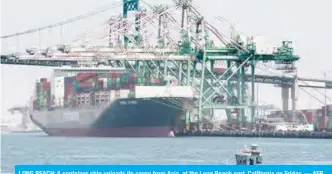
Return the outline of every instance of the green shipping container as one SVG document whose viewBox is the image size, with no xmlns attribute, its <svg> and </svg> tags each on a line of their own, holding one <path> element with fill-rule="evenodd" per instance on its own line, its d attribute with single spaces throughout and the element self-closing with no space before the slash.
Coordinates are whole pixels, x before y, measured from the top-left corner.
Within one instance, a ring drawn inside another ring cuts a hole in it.
<svg viewBox="0 0 332 174">
<path fill-rule="evenodd" d="M 121 84 L 121 78 L 116 78 L 115 81 L 116 84 Z"/>
<path fill-rule="evenodd" d="M 328 111 L 327 114 L 328 117 L 332 117 L 332 112 L 330 111 Z"/>
<path fill-rule="evenodd" d="M 117 83 L 115 85 L 116 88 L 121 88 L 121 84 Z"/>
<path fill-rule="evenodd" d="M 163 86 L 167 85 L 167 81 L 163 80 L 161 80 L 160 84 L 157 86 Z"/>
<path fill-rule="evenodd" d="M 94 90 L 94 88 L 81 88 L 80 91 L 81 92 L 85 93 L 86 92 L 90 92 Z"/>
<path fill-rule="evenodd" d="M 113 86 L 111 80 L 109 78 L 107 81 L 107 87 L 110 88 Z"/>
<path fill-rule="evenodd" d="M 112 78 L 108 78 L 107 81 L 107 87 L 110 88 L 114 87 L 116 83 L 116 80 L 118 79 Z"/>
<path fill-rule="evenodd" d="M 286 111 L 284 112 L 285 116 L 286 117 L 291 117 L 292 115 L 292 111 Z"/>
<path fill-rule="evenodd" d="M 191 117 L 189 112 L 187 112 L 186 115 L 186 124 L 188 124 L 192 121 L 190 119 Z"/>
<path fill-rule="evenodd" d="M 331 131 L 332 131 L 332 121 L 328 121 L 327 126 L 328 130 Z"/>
<path fill-rule="evenodd" d="M 137 79 L 137 83 L 135 84 L 141 85 L 145 85 L 146 83 L 146 79 L 141 77 Z"/>
<path fill-rule="evenodd" d="M 140 82 L 140 77 L 136 77 L 134 81 L 134 84 L 138 85 Z"/>
<path fill-rule="evenodd" d="M 40 96 L 42 97 L 37 97 L 37 101 L 41 101 L 45 99 L 45 97 Z"/>
<path fill-rule="evenodd" d="M 128 83 L 128 75 L 127 74 L 123 74 L 123 76 L 121 78 L 121 83 Z"/>
<path fill-rule="evenodd" d="M 319 130 L 319 128 L 320 128 L 318 123 L 314 123 L 314 130 Z"/>
<path fill-rule="evenodd" d="M 128 93 L 128 97 L 132 98 L 135 97 L 135 91 L 134 90 L 130 90 L 129 95 Z"/>
</svg>

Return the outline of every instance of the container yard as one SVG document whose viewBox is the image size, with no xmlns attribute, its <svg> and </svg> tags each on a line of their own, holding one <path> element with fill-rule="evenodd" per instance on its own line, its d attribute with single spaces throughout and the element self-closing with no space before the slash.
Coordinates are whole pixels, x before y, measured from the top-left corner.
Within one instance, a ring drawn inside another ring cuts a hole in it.
<svg viewBox="0 0 332 174">
<path fill-rule="evenodd" d="M 63 136 L 180 136 L 188 135 L 213 136 L 284 137 L 319 138 L 332 138 L 332 106 L 327 102 L 321 104 L 321 108 L 306 110 L 298 110 L 297 105 L 299 98 L 297 91 L 303 89 L 332 89 L 332 80 L 303 78 L 297 74 L 296 63 L 300 60 L 300 56 L 294 54 L 293 41 L 282 41 L 275 51 L 268 53 L 257 52 L 254 37 L 243 38 L 235 31 L 228 37 L 217 29 L 209 20 L 204 18 L 192 1 L 178 1 L 171 6 L 161 5 L 141 8 L 140 0 L 124 1 L 120 5 L 123 9 L 122 15 L 111 17 L 107 24 L 107 32 L 100 35 L 108 38 L 104 45 L 63 45 L 51 46 L 47 48 L 27 49 L 26 53 L 16 53 L 1 55 L 1 64 L 55 67 L 51 78 L 42 78 L 38 80 L 30 119 L 48 135 Z M 282 108 L 259 118 L 256 83 L 271 84 L 281 88 Z M 274 64 L 274 70 L 281 76 L 256 74 L 256 67 L 266 67 L 268 63 Z M 318 86 L 299 84 L 299 82 L 320 82 Z M 0 37 L 4 39 L 26 34 L 22 32 L 14 35 Z M 212 120 L 217 117 L 225 117 L 221 123 Z M 291 99 L 291 109 L 289 109 L 289 99 Z M 40 29 L 26 31 L 40 31 Z M 65 21 L 60 24 L 70 23 Z"/>
</svg>

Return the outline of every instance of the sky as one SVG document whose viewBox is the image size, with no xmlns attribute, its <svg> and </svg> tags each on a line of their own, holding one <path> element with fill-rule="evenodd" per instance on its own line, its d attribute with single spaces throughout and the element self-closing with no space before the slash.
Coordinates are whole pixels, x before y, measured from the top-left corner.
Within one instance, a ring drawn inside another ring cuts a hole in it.
<svg viewBox="0 0 332 174">
<path fill-rule="evenodd" d="M 297 64 L 299 76 L 323 79 L 326 72 L 327 78 L 332 80 L 332 58 L 329 53 L 331 48 L 332 34 L 332 17 L 331 2 L 327 0 L 314 1 L 312 0 L 294 0 L 290 1 L 284 0 L 273 1 L 259 0 L 216 0 L 212 1 L 200 0 L 193 0 L 208 21 L 214 21 L 213 24 L 219 28 L 224 28 L 230 24 L 218 22 L 213 17 L 220 16 L 235 24 L 235 28 L 243 35 L 257 37 L 259 48 L 263 49 L 276 46 L 283 40 L 293 40 L 294 52 L 302 58 Z M 113 0 L 55 0 L 1 0 L 1 36 L 27 30 L 31 28 L 36 28 L 54 23 L 86 13 L 110 4 Z M 2 117 L 7 117 L 7 119 L 18 119 L 18 115 L 10 115 L 6 110 L 12 106 L 21 105 L 25 105 L 33 94 L 34 86 L 37 78 L 46 77 L 51 77 L 52 68 L 1 65 L 1 103 Z M 44 47 L 54 45 L 61 43 L 69 43 L 77 35 L 85 31 L 96 28 L 111 16 L 120 13 L 122 7 L 118 7 L 114 9 L 93 17 L 64 26 L 62 36 L 60 34 L 60 27 L 24 36 L 1 40 L 1 48 L 2 52 L 24 51 L 27 48 L 38 45 Z M 259 85 L 259 103 L 271 103 L 281 108 L 281 90 L 271 85 Z M 299 95 L 298 108 L 314 108 L 321 107 L 321 104 L 314 99 L 303 92 L 299 90 Z M 173 3 L 169 0 L 162 0 L 158 1 L 146 0 L 149 3 L 154 4 Z M 325 99 L 318 92 L 312 89 L 305 89 L 322 100 Z M 332 98 L 332 90 L 327 90 L 328 97 Z"/>
</svg>

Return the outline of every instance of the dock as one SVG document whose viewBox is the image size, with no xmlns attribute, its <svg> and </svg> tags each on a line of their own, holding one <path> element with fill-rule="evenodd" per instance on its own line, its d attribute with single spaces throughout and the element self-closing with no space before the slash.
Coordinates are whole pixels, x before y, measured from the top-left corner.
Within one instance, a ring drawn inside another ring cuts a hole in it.
<svg viewBox="0 0 332 174">
<path fill-rule="evenodd" d="M 195 132 L 186 132 L 176 133 L 177 138 L 178 137 L 245 137 L 264 138 L 296 138 L 317 139 L 332 139 L 332 132 L 319 132 L 299 131 L 197 131 Z"/>
</svg>

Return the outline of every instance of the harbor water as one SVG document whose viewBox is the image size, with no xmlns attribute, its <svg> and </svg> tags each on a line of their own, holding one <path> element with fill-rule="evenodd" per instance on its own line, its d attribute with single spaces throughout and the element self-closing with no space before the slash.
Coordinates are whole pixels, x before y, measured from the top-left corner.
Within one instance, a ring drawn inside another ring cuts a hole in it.
<svg viewBox="0 0 332 174">
<path fill-rule="evenodd" d="M 42 133 L 33 133 L 29 134 L 18 133 L 14 134 L 3 134 L 1 137 L 1 173 L 9 173 L 13 172 L 15 164 L 235 164 L 234 154 L 240 150 L 246 145 L 254 143 L 258 144 L 262 151 L 265 164 L 332 164 L 331 155 L 332 157 L 332 145 L 331 140 L 325 139 L 289 139 L 267 138 L 218 137 L 189 137 L 167 138 L 121 138 L 63 137 L 50 137 Z"/>
</svg>

